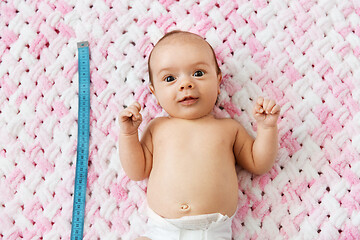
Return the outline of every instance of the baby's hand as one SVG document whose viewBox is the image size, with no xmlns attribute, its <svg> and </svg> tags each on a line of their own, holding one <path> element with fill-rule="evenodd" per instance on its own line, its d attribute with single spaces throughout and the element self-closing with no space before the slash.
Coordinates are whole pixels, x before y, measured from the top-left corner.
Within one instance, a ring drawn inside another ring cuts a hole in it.
<svg viewBox="0 0 360 240">
<path fill-rule="evenodd" d="M 277 125 L 277 120 L 280 114 L 280 106 L 276 104 L 277 103 L 273 100 L 269 99 L 264 99 L 263 97 L 259 97 L 256 102 L 253 113 L 254 117 L 258 124 L 258 126 L 260 125 L 266 127 L 273 127 Z"/>
<path fill-rule="evenodd" d="M 131 135 L 137 132 L 138 128 L 142 121 L 142 117 L 140 113 L 141 107 L 141 105 L 137 102 L 135 102 L 126 108 L 120 113 L 119 118 L 119 122 L 122 134 Z"/>
</svg>

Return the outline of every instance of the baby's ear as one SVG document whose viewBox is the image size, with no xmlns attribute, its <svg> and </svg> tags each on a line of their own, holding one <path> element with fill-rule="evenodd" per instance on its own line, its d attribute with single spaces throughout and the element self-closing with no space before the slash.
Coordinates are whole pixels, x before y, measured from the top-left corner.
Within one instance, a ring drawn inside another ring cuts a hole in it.
<svg viewBox="0 0 360 240">
<path fill-rule="evenodd" d="M 221 72 L 217 75 L 219 86 L 221 84 L 222 78 L 222 73 Z"/>
<path fill-rule="evenodd" d="M 148 85 L 150 91 L 155 97 L 157 104 L 160 105 L 155 93 L 155 89 L 153 85 L 151 84 Z"/>
<path fill-rule="evenodd" d="M 153 85 L 151 84 L 148 85 L 148 86 L 151 93 L 155 95 L 155 90 Z"/>
<path fill-rule="evenodd" d="M 218 83 L 218 94 L 220 94 L 220 87 L 222 80 L 222 73 L 220 73 L 217 75 Z"/>
</svg>

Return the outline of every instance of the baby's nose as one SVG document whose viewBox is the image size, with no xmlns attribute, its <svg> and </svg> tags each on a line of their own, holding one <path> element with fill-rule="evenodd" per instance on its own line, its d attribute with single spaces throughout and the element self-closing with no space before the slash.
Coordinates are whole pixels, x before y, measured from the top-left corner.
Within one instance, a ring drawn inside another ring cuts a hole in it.
<svg viewBox="0 0 360 240">
<path fill-rule="evenodd" d="M 187 79 L 183 79 L 180 84 L 180 90 L 190 89 L 194 88 L 194 83 L 191 81 Z"/>
<path fill-rule="evenodd" d="M 181 90 L 188 89 L 189 89 L 193 88 L 193 84 L 189 84 L 181 86 Z"/>
</svg>

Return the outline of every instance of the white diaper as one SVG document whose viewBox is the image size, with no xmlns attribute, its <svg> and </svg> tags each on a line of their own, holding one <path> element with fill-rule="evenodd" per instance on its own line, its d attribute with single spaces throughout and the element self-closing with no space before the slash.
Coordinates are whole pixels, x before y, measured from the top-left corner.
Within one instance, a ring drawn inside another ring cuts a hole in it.
<svg viewBox="0 0 360 240">
<path fill-rule="evenodd" d="M 155 213 L 152 209 L 148 208 L 148 225 L 147 223 L 148 230 L 144 236 L 154 240 L 232 240 L 232 231 L 231 227 L 233 216 L 231 217 L 225 216 L 219 213 L 199 215 L 195 216 L 187 216 L 176 219 L 170 219 L 164 218 Z"/>
</svg>

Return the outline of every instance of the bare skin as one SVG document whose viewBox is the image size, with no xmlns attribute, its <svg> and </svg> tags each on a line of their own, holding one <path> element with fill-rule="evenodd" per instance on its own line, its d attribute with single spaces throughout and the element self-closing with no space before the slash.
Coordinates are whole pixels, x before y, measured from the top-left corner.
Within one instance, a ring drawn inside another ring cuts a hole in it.
<svg viewBox="0 0 360 240">
<path fill-rule="evenodd" d="M 239 123 L 232 119 L 216 119 L 211 113 L 220 90 L 221 74 L 216 72 L 214 60 L 209 46 L 199 36 L 187 35 L 185 36 L 173 36 L 157 45 L 154 50 L 151 60 L 151 66 L 153 74 L 153 82 L 150 89 L 169 116 L 154 119 L 146 129 L 140 142 L 138 136 L 138 127 L 142 121 L 140 104 L 136 102 L 121 112 L 119 118 L 120 129 L 119 140 L 120 160 L 125 171 L 132 180 L 142 180 L 148 178 L 147 200 L 150 208 L 164 218 L 179 218 L 185 216 L 214 213 L 232 216 L 236 212 L 238 197 L 238 185 L 235 164 L 239 165 L 250 172 L 256 174 L 266 173 L 273 165 L 278 150 L 277 124 L 280 108 L 274 101 L 260 97 L 254 107 L 254 117 L 257 122 L 257 136 L 254 140 Z"/>
</svg>

